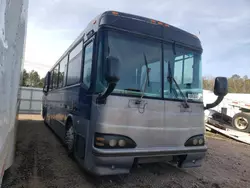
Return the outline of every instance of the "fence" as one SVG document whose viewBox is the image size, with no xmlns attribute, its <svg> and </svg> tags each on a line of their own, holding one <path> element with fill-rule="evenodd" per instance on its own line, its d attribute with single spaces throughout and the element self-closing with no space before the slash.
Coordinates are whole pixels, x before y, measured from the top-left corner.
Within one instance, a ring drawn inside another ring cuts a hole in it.
<svg viewBox="0 0 250 188">
<path fill-rule="evenodd" d="M 42 97 L 43 93 L 41 88 L 23 87 L 21 87 L 21 95 L 19 113 L 22 114 L 37 114 L 41 113 Z"/>
</svg>

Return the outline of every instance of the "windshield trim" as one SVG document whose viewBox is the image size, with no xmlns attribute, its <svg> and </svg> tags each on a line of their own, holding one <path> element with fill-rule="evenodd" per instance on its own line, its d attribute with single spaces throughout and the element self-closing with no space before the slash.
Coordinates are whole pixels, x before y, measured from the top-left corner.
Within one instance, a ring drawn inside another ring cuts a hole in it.
<svg viewBox="0 0 250 188">
<path fill-rule="evenodd" d="M 101 27 L 98 32 L 102 33 L 103 34 L 99 34 L 100 38 L 98 38 L 98 49 L 101 42 L 101 40 L 105 43 L 106 43 L 108 39 L 105 33 L 106 31 L 106 33 L 109 31 L 118 32 L 118 33 L 132 36 L 143 39 L 152 41 L 153 42 L 158 42 L 161 48 L 161 55 L 160 59 L 161 67 L 161 80 L 162 78 L 161 85 L 161 91 L 159 96 L 150 96 L 144 95 L 143 98 L 147 99 L 151 99 L 169 101 L 174 101 L 183 102 L 183 98 L 166 98 L 164 94 L 164 45 L 171 45 L 175 42 L 171 41 L 172 42 L 168 41 L 154 37 L 140 33 L 134 32 L 129 31 L 118 28 L 112 27 Z M 141 96 L 141 92 L 137 92 L 133 91 L 133 94 L 128 92 L 128 91 L 123 92 L 125 93 L 113 92 L 109 95 L 114 96 L 131 97 L 140 98 Z M 185 49 L 199 54 L 202 55 L 202 50 L 198 49 L 185 45 L 176 42 L 176 47 L 180 47 Z M 194 103 L 203 103 L 203 100 L 199 100 L 189 99 L 187 97 L 187 102 Z M 105 53 L 107 53 L 107 51 L 105 47 L 102 54 L 102 60 L 105 56 L 104 52 Z M 95 91 L 94 93 L 96 94 L 100 93 Z M 96 67 L 98 67 L 97 64 Z M 99 58 L 98 56 L 97 59 Z M 134 93 L 139 93 L 137 94 Z"/>
</svg>

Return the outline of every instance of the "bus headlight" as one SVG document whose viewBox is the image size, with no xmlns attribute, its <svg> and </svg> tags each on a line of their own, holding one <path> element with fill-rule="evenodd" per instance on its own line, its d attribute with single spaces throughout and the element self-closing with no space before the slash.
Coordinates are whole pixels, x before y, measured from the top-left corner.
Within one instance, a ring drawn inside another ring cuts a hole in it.
<svg viewBox="0 0 250 188">
<path fill-rule="evenodd" d="M 205 142 L 204 135 L 197 135 L 195 136 L 194 136 L 190 138 L 186 141 L 184 145 L 187 146 L 204 146 Z"/>
<path fill-rule="evenodd" d="M 96 133 L 95 135 L 94 142 L 94 146 L 98 148 L 110 149 L 114 148 L 118 149 L 119 148 L 134 148 L 136 147 L 136 143 L 130 138 L 126 136 L 120 135 L 110 134 Z"/>
<path fill-rule="evenodd" d="M 119 140 L 118 144 L 120 147 L 124 147 L 126 145 L 126 141 L 124 140 Z"/>
<path fill-rule="evenodd" d="M 117 140 L 113 139 L 109 141 L 109 146 L 114 147 L 117 145 Z"/>
</svg>

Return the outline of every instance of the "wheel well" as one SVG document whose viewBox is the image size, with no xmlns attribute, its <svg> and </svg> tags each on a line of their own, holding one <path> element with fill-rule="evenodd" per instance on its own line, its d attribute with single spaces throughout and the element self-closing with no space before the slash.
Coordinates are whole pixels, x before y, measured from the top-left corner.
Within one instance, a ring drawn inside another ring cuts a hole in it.
<svg viewBox="0 0 250 188">
<path fill-rule="evenodd" d="M 42 117 L 44 118 L 47 113 L 47 109 L 43 106 L 42 107 Z"/>
</svg>

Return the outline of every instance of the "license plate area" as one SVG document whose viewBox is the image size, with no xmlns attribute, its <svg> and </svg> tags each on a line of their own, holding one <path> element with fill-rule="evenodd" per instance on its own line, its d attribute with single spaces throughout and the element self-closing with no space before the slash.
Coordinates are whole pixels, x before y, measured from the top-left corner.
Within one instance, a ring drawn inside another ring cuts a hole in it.
<svg viewBox="0 0 250 188">
<path fill-rule="evenodd" d="M 150 163 L 165 162 L 169 162 L 173 160 L 173 156 L 157 156 L 155 157 L 140 157 L 135 159 L 138 164 Z"/>
</svg>

